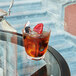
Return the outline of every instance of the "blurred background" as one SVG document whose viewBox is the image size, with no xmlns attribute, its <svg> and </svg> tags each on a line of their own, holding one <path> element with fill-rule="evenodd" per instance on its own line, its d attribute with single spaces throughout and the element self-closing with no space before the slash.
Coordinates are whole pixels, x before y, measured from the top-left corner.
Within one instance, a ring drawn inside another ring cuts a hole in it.
<svg viewBox="0 0 76 76">
<path fill-rule="evenodd" d="M 12 9 L 11 7 L 11 12 L 10 16 L 5 17 L 5 18 L 17 31 L 17 32 L 21 33 L 21 30 L 27 21 L 29 21 L 33 24 L 41 23 L 39 22 L 46 24 L 44 25 L 49 25 L 54 28 L 58 28 L 56 27 L 55 26 L 56 22 L 58 25 L 59 21 L 58 21 L 60 17 L 59 16 L 61 15 L 61 7 L 60 9 L 59 5 L 60 7 L 59 2 L 58 0 L 14 0 L 14 3 Z M 0 0 L 0 8 L 8 12 L 8 10 L 12 0 Z M 59 9 L 60 11 L 58 11 Z"/>
</svg>

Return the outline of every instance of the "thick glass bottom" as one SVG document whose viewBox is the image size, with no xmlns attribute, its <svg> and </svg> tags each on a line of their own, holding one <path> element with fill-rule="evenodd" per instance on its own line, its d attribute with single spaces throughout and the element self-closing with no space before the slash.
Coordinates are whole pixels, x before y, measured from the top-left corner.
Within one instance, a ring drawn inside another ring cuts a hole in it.
<svg viewBox="0 0 76 76">
<path fill-rule="evenodd" d="M 39 57 L 32 57 L 28 55 L 27 56 L 28 59 L 35 60 L 37 61 L 38 60 L 44 59 L 45 55 L 45 53 L 43 56 Z"/>
</svg>

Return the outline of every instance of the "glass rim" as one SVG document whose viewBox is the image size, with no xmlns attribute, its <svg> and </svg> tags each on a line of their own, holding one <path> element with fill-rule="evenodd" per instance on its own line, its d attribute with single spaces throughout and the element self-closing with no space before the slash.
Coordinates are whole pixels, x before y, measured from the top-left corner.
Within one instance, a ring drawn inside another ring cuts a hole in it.
<svg viewBox="0 0 76 76">
<path fill-rule="evenodd" d="M 42 35 L 43 33 L 44 32 L 48 32 L 48 34 L 51 33 L 51 30 L 47 31 L 43 31 L 41 34 L 40 34 L 36 32 L 36 34 L 32 33 L 26 33 L 23 28 L 22 33 L 22 34 L 26 35 L 30 35 L 28 36 L 32 35 L 36 35 L 37 37 Z"/>
</svg>

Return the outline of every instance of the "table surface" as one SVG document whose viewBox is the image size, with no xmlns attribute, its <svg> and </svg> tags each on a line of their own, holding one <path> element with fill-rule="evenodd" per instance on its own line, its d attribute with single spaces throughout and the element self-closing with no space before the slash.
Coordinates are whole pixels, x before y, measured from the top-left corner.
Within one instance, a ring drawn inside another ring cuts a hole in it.
<svg viewBox="0 0 76 76">
<path fill-rule="evenodd" d="M 45 57 L 43 60 L 35 61 L 36 60 L 31 60 L 27 59 L 25 50 L 23 46 L 23 41 L 22 34 L 12 32 L 4 31 L 0 30 L 0 48 L 2 52 L 0 52 L 0 57 L 2 56 L 4 59 L 3 60 L 7 59 L 6 60 L 6 65 L 5 63 L 6 67 L 6 70 L 7 70 L 6 73 L 6 76 L 13 76 L 13 75 L 15 76 L 15 74 L 16 72 L 18 76 L 70 76 L 70 73 L 69 68 L 66 62 L 62 56 L 53 48 L 50 46 L 48 47 L 48 51 L 46 52 Z M 10 71 L 12 74 L 10 75 Z M 7 53 L 6 54 L 6 55 L 3 54 Z M 5 68 L 4 65 L 3 67 Z M 12 68 L 12 72 L 11 70 Z M 8 72 L 8 73 L 7 75 L 7 72 Z M 16 69 L 18 70 L 15 70 Z"/>
</svg>

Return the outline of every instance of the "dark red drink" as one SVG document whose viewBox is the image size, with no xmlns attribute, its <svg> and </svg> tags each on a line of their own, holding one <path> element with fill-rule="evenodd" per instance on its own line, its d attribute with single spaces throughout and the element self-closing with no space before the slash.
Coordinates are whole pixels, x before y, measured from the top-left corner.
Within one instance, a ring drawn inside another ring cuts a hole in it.
<svg viewBox="0 0 76 76">
<path fill-rule="evenodd" d="M 41 57 L 46 53 L 48 46 L 49 39 L 50 35 L 50 32 L 44 32 L 44 30 L 42 34 L 30 34 L 24 33 L 23 36 L 24 44 L 25 50 L 28 55 L 32 57 Z"/>
</svg>

